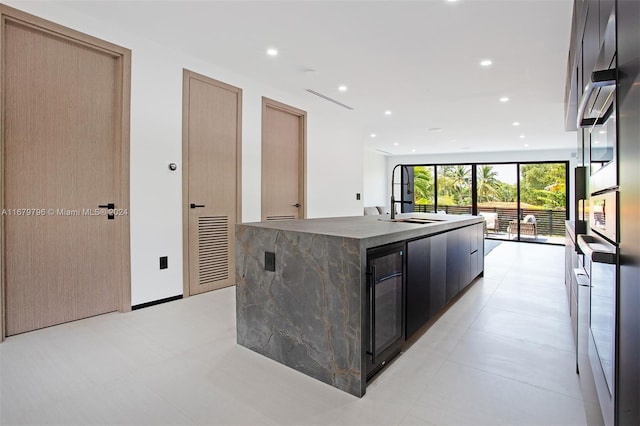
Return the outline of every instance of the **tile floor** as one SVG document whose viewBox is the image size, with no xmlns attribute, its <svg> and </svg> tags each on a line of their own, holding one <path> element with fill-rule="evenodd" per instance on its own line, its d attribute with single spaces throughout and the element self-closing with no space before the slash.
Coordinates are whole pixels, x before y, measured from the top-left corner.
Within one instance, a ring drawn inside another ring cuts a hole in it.
<svg viewBox="0 0 640 426">
<path fill-rule="evenodd" d="M 126 425 L 264 425 L 483 425 L 586 425 L 579 383 L 575 373 L 572 337 L 563 279 L 564 247 L 511 243 L 502 243 L 485 258 L 485 274 L 404 353 L 370 384 L 361 400 L 265 358 L 235 344 L 235 316 L 234 287 L 124 314 L 109 314 L 12 337 L 0 345 L 0 424 Z"/>
</svg>

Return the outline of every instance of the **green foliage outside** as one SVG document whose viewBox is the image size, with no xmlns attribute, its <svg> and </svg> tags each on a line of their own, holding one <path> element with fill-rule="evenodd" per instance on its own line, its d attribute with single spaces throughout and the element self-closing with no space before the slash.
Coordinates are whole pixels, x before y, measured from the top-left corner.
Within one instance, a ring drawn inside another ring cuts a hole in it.
<svg viewBox="0 0 640 426">
<path fill-rule="evenodd" d="M 527 203 L 548 209 L 565 208 L 566 184 L 565 164 L 531 164 L 521 166 L 521 201 Z"/>
<path fill-rule="evenodd" d="M 521 204 L 528 204 L 527 208 L 554 209 L 565 209 L 566 185 L 565 164 L 560 163 L 548 164 L 530 164 L 521 166 Z M 438 166 L 438 204 L 442 206 L 448 205 L 471 206 L 471 167 L 462 165 Z M 477 169 L 477 184 L 478 204 L 509 203 L 516 207 L 517 195 L 516 185 L 498 181 L 497 173 L 491 165 L 479 165 Z M 419 204 L 434 205 L 434 184 L 433 167 L 418 166 L 414 168 L 414 203 Z"/>
</svg>

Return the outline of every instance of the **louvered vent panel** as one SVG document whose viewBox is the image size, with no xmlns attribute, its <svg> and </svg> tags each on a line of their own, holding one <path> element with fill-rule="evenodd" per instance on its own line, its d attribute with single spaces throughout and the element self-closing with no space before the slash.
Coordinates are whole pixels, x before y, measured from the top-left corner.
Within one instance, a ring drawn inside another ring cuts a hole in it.
<svg viewBox="0 0 640 426">
<path fill-rule="evenodd" d="M 267 219 L 267 221 L 284 220 L 292 220 L 296 219 L 295 216 L 268 216 Z"/>
<path fill-rule="evenodd" d="M 205 284 L 228 279 L 229 275 L 228 217 L 226 216 L 217 216 L 215 217 L 203 217 L 199 218 L 198 227 L 199 249 L 199 284 Z"/>
</svg>

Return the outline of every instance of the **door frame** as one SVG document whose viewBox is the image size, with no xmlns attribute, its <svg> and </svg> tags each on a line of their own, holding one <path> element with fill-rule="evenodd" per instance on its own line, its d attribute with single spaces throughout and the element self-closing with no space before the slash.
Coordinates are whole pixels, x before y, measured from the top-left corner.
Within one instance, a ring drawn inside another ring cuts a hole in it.
<svg viewBox="0 0 640 426">
<path fill-rule="evenodd" d="M 118 179 L 118 193 L 115 200 L 117 206 L 130 212 L 130 99 L 131 77 L 131 51 L 125 48 L 4 5 L 0 4 L 0 83 L 3 88 L 5 83 L 4 67 L 5 43 L 4 37 L 7 20 L 69 41 L 116 57 L 118 83 L 116 90 L 119 101 L 117 105 L 119 111 L 116 115 L 117 139 L 115 143 L 115 175 Z M 119 264 L 115 266 L 120 269 L 119 298 L 119 312 L 131 311 L 130 234 L 130 215 L 119 216 L 120 237 Z M 5 255 L 5 216 L 0 217 L 0 343 L 6 336 L 6 306 L 5 290 L 6 286 Z M 0 210 L 5 209 L 5 198 L 4 163 L 5 159 L 4 120 L 5 91 L 0 92 Z"/>
<path fill-rule="evenodd" d="M 182 116 L 182 195 L 183 241 L 183 297 L 190 297 L 189 238 L 189 154 L 188 148 L 189 136 L 188 126 L 189 120 L 189 104 L 190 100 L 189 85 L 190 78 L 193 78 L 201 81 L 236 93 L 238 97 L 237 113 L 236 150 L 236 223 L 242 222 L 242 128 L 242 100 L 243 94 L 242 89 L 189 70 L 185 68 L 183 70 L 183 93 Z M 235 271 L 230 272 L 235 276 Z"/>
<path fill-rule="evenodd" d="M 266 128 L 266 110 L 268 106 L 298 116 L 300 127 L 300 133 L 299 137 L 300 145 L 298 163 L 299 163 L 298 182 L 298 191 L 299 199 L 302 200 L 302 219 L 307 218 L 307 112 L 284 103 L 262 96 L 261 143 L 261 153 L 263 148 L 265 130 Z M 264 214 L 264 200 L 263 196 L 266 183 L 264 177 L 264 173 L 261 171 L 261 221 L 266 221 Z M 261 170 L 264 166 L 261 155 Z"/>
</svg>

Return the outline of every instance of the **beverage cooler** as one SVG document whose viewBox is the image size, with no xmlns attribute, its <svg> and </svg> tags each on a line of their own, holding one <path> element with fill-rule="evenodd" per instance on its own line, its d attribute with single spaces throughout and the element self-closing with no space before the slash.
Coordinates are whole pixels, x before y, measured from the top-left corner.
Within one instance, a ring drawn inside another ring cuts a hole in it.
<svg viewBox="0 0 640 426">
<path fill-rule="evenodd" d="M 369 250 L 367 254 L 367 306 L 368 330 L 366 356 L 366 362 L 367 380 L 376 373 L 389 361 L 400 352 L 405 339 L 404 299 L 405 289 L 404 256 L 404 243 L 398 243 Z"/>
</svg>

